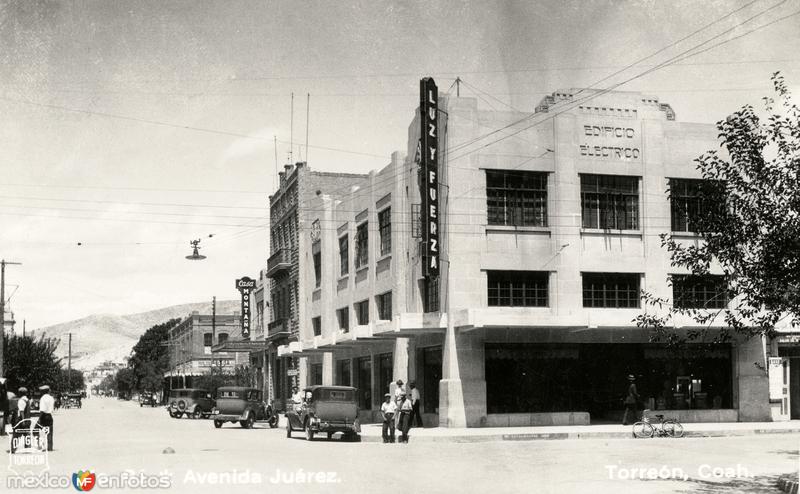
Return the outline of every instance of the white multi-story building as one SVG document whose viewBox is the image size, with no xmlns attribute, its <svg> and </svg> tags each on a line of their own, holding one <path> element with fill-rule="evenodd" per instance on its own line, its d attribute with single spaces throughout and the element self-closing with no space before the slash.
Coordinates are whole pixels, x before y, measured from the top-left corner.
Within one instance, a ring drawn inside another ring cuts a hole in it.
<svg viewBox="0 0 800 494">
<path fill-rule="evenodd" d="M 673 267 L 658 235 L 670 232 L 683 243 L 701 241 L 692 231 L 692 211 L 704 206 L 697 192 L 695 157 L 719 146 L 713 125 L 679 122 L 670 106 L 642 93 L 567 90 L 546 97 L 533 113 L 480 111 L 474 98 L 443 97 L 438 101 L 440 273 L 426 278 L 422 268 L 427 259 L 418 234 L 430 211 L 420 212 L 420 173 L 416 157 L 421 124 L 419 112 L 409 127 L 407 153 L 396 153 L 382 170 L 317 187 L 297 207 L 296 256 L 286 262 L 297 266 L 296 340 L 279 345 L 277 356 L 297 363 L 299 384 L 340 384 L 357 386 L 364 420 L 371 418 L 394 380 L 414 381 L 421 393 L 425 421 L 446 426 L 581 424 L 620 420 L 628 374 L 636 375 L 638 389 L 648 409 L 667 409 L 684 421 L 768 421 L 770 412 L 762 342 L 758 338 L 717 344 L 692 343 L 678 352 L 650 341 L 651 333 L 632 322 L 643 311 L 640 290 L 703 310 L 719 309 L 727 304 L 722 276 L 690 277 Z M 690 319 L 676 321 L 676 331 L 684 333 L 696 325 Z"/>
</svg>

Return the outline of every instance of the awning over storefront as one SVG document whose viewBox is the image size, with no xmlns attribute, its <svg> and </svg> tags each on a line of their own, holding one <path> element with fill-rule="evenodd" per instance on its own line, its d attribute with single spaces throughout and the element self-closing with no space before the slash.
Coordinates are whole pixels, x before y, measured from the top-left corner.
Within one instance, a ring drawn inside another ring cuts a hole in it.
<svg viewBox="0 0 800 494">
<path fill-rule="evenodd" d="M 711 346 L 703 344 L 689 344 L 688 346 L 675 348 L 644 348 L 644 359 L 654 359 L 671 360 L 675 359 L 686 360 L 702 358 L 719 359 L 730 359 L 731 354 L 729 345 L 717 345 Z"/>
<path fill-rule="evenodd" d="M 212 353 L 229 352 L 253 352 L 266 350 L 270 346 L 270 342 L 263 340 L 228 340 L 211 347 Z"/>
</svg>

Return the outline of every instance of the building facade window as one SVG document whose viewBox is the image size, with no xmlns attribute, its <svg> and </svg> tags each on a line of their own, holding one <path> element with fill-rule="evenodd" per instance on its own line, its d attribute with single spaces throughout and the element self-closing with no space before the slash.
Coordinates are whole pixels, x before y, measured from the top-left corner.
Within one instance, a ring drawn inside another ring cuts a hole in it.
<svg viewBox="0 0 800 494">
<path fill-rule="evenodd" d="M 365 301 L 358 302 L 354 304 L 357 320 L 357 325 L 365 325 L 369 324 L 369 300 L 363 300 Z"/>
<path fill-rule="evenodd" d="M 322 385 L 323 377 L 323 365 L 320 363 L 311 364 L 311 385 Z"/>
<path fill-rule="evenodd" d="M 386 208 L 378 213 L 379 232 L 380 240 L 380 255 L 383 256 L 391 253 L 392 242 L 391 219 L 391 208 Z"/>
<path fill-rule="evenodd" d="M 316 252 L 313 256 L 314 269 L 315 281 L 315 287 L 318 288 L 321 286 L 321 276 L 322 272 L 321 259 L 321 252 Z"/>
<path fill-rule="evenodd" d="M 392 292 L 390 291 L 376 296 L 376 303 L 378 311 L 378 320 L 392 320 Z"/>
<path fill-rule="evenodd" d="M 704 182 L 703 180 L 690 179 L 669 179 L 669 192 L 671 215 L 671 230 L 677 232 L 694 232 L 698 231 L 697 224 L 697 220 L 703 210 L 703 198 L 702 189 Z"/>
<path fill-rule="evenodd" d="M 639 230 L 639 210 L 638 177 L 606 175 L 587 175 L 581 174 L 581 185 L 582 228 L 616 229 L 621 230 Z"/>
<path fill-rule="evenodd" d="M 351 362 L 348 358 L 343 360 L 337 360 L 337 371 L 338 385 L 345 386 L 352 386 L 351 373 Z"/>
<path fill-rule="evenodd" d="M 211 347 L 213 344 L 213 334 L 211 333 L 205 333 L 203 334 L 204 346 L 207 347 Z"/>
<path fill-rule="evenodd" d="M 337 310 L 337 318 L 339 326 L 340 331 L 347 332 L 349 331 L 349 307 L 344 307 Z"/>
<path fill-rule="evenodd" d="M 498 170 L 486 170 L 488 225 L 524 226 L 535 226 L 542 227 L 547 226 L 547 173 Z"/>
<path fill-rule="evenodd" d="M 487 271 L 488 306 L 531 307 L 548 307 L 548 301 L 549 273 L 536 271 Z"/>
<path fill-rule="evenodd" d="M 367 265 L 368 261 L 368 223 L 364 222 L 357 227 L 355 242 L 355 265 L 356 269 L 360 268 Z"/>
<path fill-rule="evenodd" d="M 589 308 L 638 308 L 640 304 L 640 287 L 641 275 L 637 273 L 583 273 L 583 306 Z"/>
<path fill-rule="evenodd" d="M 229 335 L 226 333 L 220 333 L 217 338 L 218 338 L 218 343 L 221 344 L 225 343 L 228 339 Z"/>
<path fill-rule="evenodd" d="M 314 336 L 321 336 L 321 317 L 320 316 L 312 318 L 312 327 Z"/>
<path fill-rule="evenodd" d="M 348 235 L 339 238 L 339 246 L 340 268 L 340 276 L 346 276 L 349 272 L 349 246 Z"/>
<path fill-rule="evenodd" d="M 424 312 L 438 312 L 440 309 L 439 284 L 439 278 L 431 278 L 429 277 L 424 279 L 422 283 L 423 309 Z"/>
<path fill-rule="evenodd" d="M 688 309 L 718 309 L 727 308 L 729 301 L 729 296 L 726 278 L 721 275 L 672 275 L 673 301 L 675 308 Z"/>
</svg>

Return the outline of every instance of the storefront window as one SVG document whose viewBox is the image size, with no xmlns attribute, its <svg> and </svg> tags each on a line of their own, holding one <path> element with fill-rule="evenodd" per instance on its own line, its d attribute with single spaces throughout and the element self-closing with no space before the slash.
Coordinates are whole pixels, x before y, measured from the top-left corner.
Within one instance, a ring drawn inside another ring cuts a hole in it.
<svg viewBox="0 0 800 494">
<path fill-rule="evenodd" d="M 688 345 L 687 349 L 676 351 L 657 344 L 487 344 L 485 348 L 488 413 L 523 413 L 585 411 L 590 413 L 592 420 L 616 420 L 627 388 L 626 375 L 631 374 L 637 375 L 637 387 L 646 408 L 659 409 L 694 409 L 731 408 L 731 350 L 729 345 Z"/>
</svg>

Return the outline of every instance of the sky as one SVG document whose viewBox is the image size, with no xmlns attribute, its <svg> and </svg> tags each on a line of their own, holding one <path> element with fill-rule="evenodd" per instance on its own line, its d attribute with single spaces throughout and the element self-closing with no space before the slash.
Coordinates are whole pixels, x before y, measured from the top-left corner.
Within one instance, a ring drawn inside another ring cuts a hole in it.
<svg viewBox="0 0 800 494">
<path fill-rule="evenodd" d="M 444 92 L 461 76 L 461 97 L 479 97 L 479 108 L 532 111 L 543 96 L 559 89 L 582 87 L 607 88 L 632 78 L 617 89 L 645 91 L 672 105 L 680 121 L 713 123 L 747 103 L 758 107 L 763 96 L 770 94 L 770 74 L 781 71 L 796 94 L 800 88 L 800 14 L 772 22 L 800 11 L 799 0 L 617 0 L 477 1 L 115 0 L 0 0 L 0 258 L 23 263 L 6 267 L 6 297 L 18 323 L 33 329 L 98 313 L 129 314 L 181 303 L 237 298 L 233 280 L 245 276 L 256 277 L 268 258 L 268 197 L 275 187 L 276 169 L 288 161 L 291 141 L 293 161 L 306 160 L 314 170 L 363 173 L 387 165 L 391 152 L 404 149 L 417 102 L 419 78 L 432 75 Z M 642 73 L 692 48 L 706 51 L 647 74 Z M 200 239 L 204 261 L 186 261 L 192 239 Z"/>
</svg>

